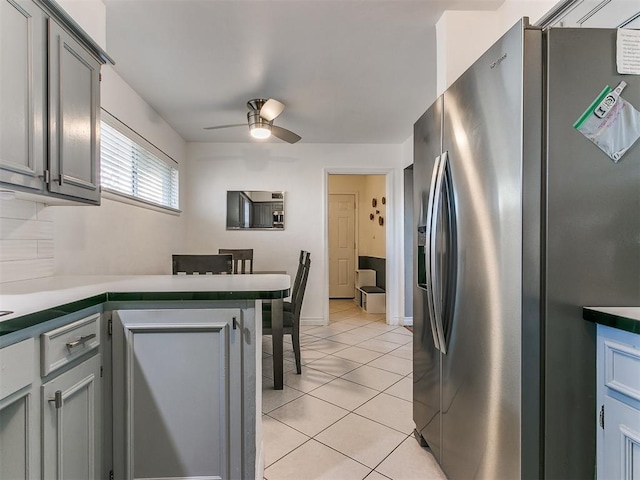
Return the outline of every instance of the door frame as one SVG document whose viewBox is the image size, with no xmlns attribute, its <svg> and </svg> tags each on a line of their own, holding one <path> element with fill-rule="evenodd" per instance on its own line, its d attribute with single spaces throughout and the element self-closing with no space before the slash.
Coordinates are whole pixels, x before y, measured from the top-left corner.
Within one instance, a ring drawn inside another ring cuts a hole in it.
<svg viewBox="0 0 640 480">
<path fill-rule="evenodd" d="M 397 310 L 398 286 L 403 282 L 398 278 L 399 264 L 399 255 L 393 255 L 396 248 L 396 242 L 394 234 L 396 230 L 396 220 L 398 215 L 402 215 L 402 210 L 398 211 L 398 203 L 395 198 L 394 181 L 394 167 L 326 167 L 323 171 L 323 209 L 322 213 L 324 257 L 323 273 L 324 277 L 323 286 L 323 315 L 324 325 L 329 325 L 329 248 L 328 225 L 329 175 L 385 175 L 386 207 L 387 216 L 385 220 L 386 224 L 385 246 L 386 264 L 386 323 L 391 324 L 391 312 Z M 359 252 L 356 243 L 356 266 L 358 260 L 357 256 Z M 403 242 L 400 237 L 398 241 Z M 356 215 L 356 225 L 358 220 Z"/>
<path fill-rule="evenodd" d="M 330 250 L 328 230 L 329 203 L 330 195 L 353 195 L 355 203 L 354 210 L 354 267 L 356 267 L 358 258 L 359 234 L 358 221 L 359 199 L 359 193 L 352 191 L 342 191 L 338 193 L 331 193 L 327 192 L 327 219 L 327 239 L 326 248 L 327 254 L 326 256 L 328 265 L 329 263 L 329 250 Z M 330 292 L 329 282 L 330 282 L 329 270 L 327 270 L 327 284 Z M 355 270 L 354 272 L 354 278 L 355 276 Z"/>
</svg>

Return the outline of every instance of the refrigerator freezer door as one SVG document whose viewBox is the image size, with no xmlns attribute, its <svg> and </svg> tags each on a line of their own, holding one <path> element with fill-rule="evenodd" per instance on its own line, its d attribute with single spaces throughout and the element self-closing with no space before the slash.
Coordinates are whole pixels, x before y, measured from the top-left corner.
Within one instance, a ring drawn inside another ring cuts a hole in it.
<svg viewBox="0 0 640 480">
<path fill-rule="evenodd" d="M 417 265 L 414 269 L 414 293 L 413 316 L 414 322 L 413 347 L 413 415 L 416 431 L 427 442 L 435 457 L 439 460 L 441 451 L 441 419 L 440 404 L 441 400 L 440 379 L 440 351 L 436 348 L 437 340 L 428 309 L 428 291 L 418 287 L 418 282 L 428 287 L 424 260 L 428 241 L 426 237 L 427 213 L 432 175 L 436 159 L 442 153 L 442 98 L 440 97 L 422 116 L 414 125 L 414 233 L 414 261 Z"/>
<path fill-rule="evenodd" d="M 450 480 L 480 478 L 520 478 L 521 368 L 522 209 L 521 198 L 522 193 L 523 45 L 524 24 L 520 23 L 505 35 L 450 87 L 444 95 L 443 148 L 449 153 L 458 227 L 456 299 L 447 344 L 447 354 L 442 356 L 442 467 Z"/>
</svg>

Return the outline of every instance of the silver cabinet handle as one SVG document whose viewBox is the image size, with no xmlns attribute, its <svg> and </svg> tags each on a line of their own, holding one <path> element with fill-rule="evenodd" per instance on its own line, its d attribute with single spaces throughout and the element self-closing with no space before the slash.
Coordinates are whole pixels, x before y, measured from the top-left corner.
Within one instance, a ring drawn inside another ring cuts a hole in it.
<svg viewBox="0 0 640 480">
<path fill-rule="evenodd" d="M 62 392 L 63 391 L 59 390 L 55 392 L 54 397 L 54 398 L 48 400 L 48 402 L 53 403 L 51 402 L 55 403 L 55 408 L 59 410 L 62 406 Z"/>
<path fill-rule="evenodd" d="M 96 337 L 96 334 L 91 334 L 87 335 L 84 335 L 73 341 L 65 343 L 68 349 L 72 349 L 82 344 L 87 341 Z"/>
</svg>

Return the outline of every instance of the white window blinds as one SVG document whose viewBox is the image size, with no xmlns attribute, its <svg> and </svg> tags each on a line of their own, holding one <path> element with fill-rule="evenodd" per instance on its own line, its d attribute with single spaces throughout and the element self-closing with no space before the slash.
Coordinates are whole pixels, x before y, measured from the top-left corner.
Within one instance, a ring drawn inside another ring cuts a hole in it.
<svg viewBox="0 0 640 480">
<path fill-rule="evenodd" d="M 149 142 L 114 117 L 103 110 L 101 120 L 101 183 L 102 189 L 147 203 L 177 211 L 179 207 L 179 176 L 176 162 Z"/>
</svg>

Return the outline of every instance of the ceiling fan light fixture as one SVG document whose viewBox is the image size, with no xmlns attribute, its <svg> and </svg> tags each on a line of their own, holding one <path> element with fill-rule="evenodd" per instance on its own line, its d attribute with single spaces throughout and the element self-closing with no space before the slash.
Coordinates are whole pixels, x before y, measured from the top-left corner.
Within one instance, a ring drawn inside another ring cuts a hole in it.
<svg viewBox="0 0 640 480">
<path fill-rule="evenodd" d="M 273 120 L 281 114 L 285 107 L 281 102 L 273 99 L 253 99 L 247 102 L 247 108 L 250 110 L 247 114 L 247 121 L 251 136 L 256 139 L 263 140 L 270 138 L 272 136 L 287 143 L 292 144 L 297 143 L 302 137 L 287 129 L 273 124 Z M 205 130 L 214 130 L 232 127 L 240 127 L 244 124 L 230 124 L 217 126 L 205 127 Z"/>
<path fill-rule="evenodd" d="M 269 138 L 271 135 L 271 122 L 266 121 L 259 116 L 259 112 L 255 111 L 250 111 L 247 115 L 250 132 L 251 136 L 254 138 L 263 140 Z"/>
<path fill-rule="evenodd" d="M 270 125 L 266 124 L 255 124 L 250 126 L 250 133 L 253 138 L 260 139 L 266 139 L 271 136 L 271 132 Z"/>
</svg>

